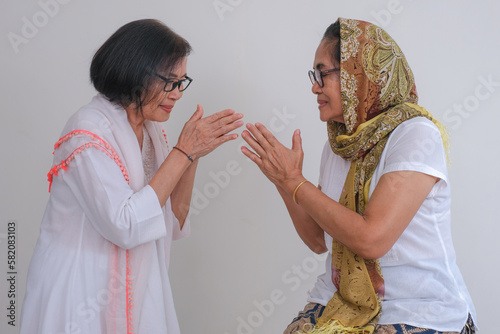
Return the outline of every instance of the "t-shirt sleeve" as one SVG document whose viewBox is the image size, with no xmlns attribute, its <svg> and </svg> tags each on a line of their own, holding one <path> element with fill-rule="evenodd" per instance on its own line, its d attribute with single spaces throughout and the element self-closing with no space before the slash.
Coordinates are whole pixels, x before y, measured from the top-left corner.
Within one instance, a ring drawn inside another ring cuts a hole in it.
<svg viewBox="0 0 500 334">
<path fill-rule="evenodd" d="M 321 187 L 324 181 L 325 174 L 326 154 L 327 150 L 328 150 L 332 149 L 330 147 L 329 141 L 327 140 L 323 148 L 320 165 L 320 171 L 319 175 L 318 184 Z"/>
<path fill-rule="evenodd" d="M 447 166 L 447 159 L 440 131 L 431 121 L 425 118 L 419 117 L 403 123 L 394 130 L 389 139 L 383 153 L 379 167 L 380 171 L 378 171 L 379 176 L 389 172 L 400 171 L 414 171 L 424 173 L 436 177 L 440 179 L 439 183 L 448 183 Z M 435 187 L 434 191 L 440 187 Z"/>
</svg>

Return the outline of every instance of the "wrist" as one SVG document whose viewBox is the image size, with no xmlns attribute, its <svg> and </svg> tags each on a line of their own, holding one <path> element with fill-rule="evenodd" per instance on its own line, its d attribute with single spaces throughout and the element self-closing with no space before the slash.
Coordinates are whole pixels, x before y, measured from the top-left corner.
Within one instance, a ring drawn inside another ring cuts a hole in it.
<svg viewBox="0 0 500 334">
<path fill-rule="evenodd" d="M 177 145 L 172 148 L 174 149 L 181 153 L 185 155 L 188 160 L 192 163 L 194 162 L 194 158 L 188 153 L 184 150 L 180 148 Z"/>
<path fill-rule="evenodd" d="M 292 195 L 295 189 L 298 184 L 307 179 L 300 172 L 295 175 L 291 176 L 290 174 L 283 182 L 281 182 L 279 186 L 287 193 L 290 195 Z"/>
<path fill-rule="evenodd" d="M 292 193 L 292 198 L 295 203 L 295 204 L 299 204 L 297 200 L 297 194 L 302 186 L 309 182 L 307 179 L 304 179 L 297 184 Z"/>
</svg>

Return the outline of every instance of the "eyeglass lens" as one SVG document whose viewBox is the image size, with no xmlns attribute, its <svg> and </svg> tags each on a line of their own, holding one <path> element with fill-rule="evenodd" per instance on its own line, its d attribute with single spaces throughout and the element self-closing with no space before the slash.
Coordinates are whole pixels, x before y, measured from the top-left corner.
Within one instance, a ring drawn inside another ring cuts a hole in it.
<svg viewBox="0 0 500 334">
<path fill-rule="evenodd" d="M 319 70 L 316 69 L 314 70 L 315 71 L 311 70 L 308 72 L 311 83 L 314 85 L 314 83 L 318 82 L 319 86 L 322 87 L 323 87 L 323 82 L 321 74 Z"/>
<path fill-rule="evenodd" d="M 181 92 L 185 90 L 189 84 L 189 80 L 187 79 L 183 79 L 185 80 L 173 81 L 167 81 L 164 88 L 165 91 L 168 92 L 175 90 L 178 86 L 179 91 Z M 186 82 L 186 87 L 184 87 L 184 86 Z"/>
</svg>

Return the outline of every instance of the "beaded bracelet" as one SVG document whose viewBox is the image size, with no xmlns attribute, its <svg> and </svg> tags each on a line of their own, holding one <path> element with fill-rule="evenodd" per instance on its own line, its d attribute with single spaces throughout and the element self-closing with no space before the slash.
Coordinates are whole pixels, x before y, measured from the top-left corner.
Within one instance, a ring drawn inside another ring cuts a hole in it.
<svg viewBox="0 0 500 334">
<path fill-rule="evenodd" d="M 192 162 L 194 161 L 193 157 L 189 155 L 184 151 L 176 146 L 174 146 L 173 149 L 176 149 L 186 155 L 188 159 Z"/>
</svg>

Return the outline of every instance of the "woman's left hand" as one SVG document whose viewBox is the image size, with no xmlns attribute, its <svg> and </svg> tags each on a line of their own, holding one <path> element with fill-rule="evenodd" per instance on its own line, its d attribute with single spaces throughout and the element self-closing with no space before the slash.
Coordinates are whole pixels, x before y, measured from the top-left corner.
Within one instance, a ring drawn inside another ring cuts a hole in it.
<svg viewBox="0 0 500 334">
<path fill-rule="evenodd" d="M 282 188 L 287 192 L 291 194 L 297 185 L 305 179 L 302 175 L 303 154 L 300 132 L 300 130 L 295 130 L 292 139 L 292 148 L 289 149 L 279 142 L 271 132 L 263 125 L 259 123 L 252 124 L 248 123 L 246 126 L 248 130 L 243 131 L 242 137 L 255 152 L 255 153 L 243 145 L 241 149 L 244 154 L 256 164 L 269 180 L 277 186 Z"/>
</svg>

